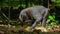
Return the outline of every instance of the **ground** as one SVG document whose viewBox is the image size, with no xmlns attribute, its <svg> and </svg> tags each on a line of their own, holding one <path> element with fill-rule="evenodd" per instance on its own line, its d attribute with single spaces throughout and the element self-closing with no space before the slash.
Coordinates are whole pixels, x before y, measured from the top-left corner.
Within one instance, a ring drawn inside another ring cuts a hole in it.
<svg viewBox="0 0 60 34">
<path fill-rule="evenodd" d="M 60 25 L 56 25 L 52 27 L 47 27 L 45 28 L 38 25 L 30 31 L 29 30 L 29 26 L 21 27 L 20 25 L 16 26 L 8 25 L 10 26 L 6 25 L 0 25 L 0 33 L 3 34 L 9 34 L 7 33 L 14 34 L 21 34 L 19 33 L 24 34 L 22 33 L 27 34 L 31 33 L 34 34 L 35 33 L 36 34 L 40 33 L 43 34 L 41 33 L 45 34 L 46 33 L 47 34 L 48 33 L 52 34 L 56 33 L 54 34 L 59 34 L 60 30 Z M 44 31 L 45 33 L 43 33 Z"/>
</svg>

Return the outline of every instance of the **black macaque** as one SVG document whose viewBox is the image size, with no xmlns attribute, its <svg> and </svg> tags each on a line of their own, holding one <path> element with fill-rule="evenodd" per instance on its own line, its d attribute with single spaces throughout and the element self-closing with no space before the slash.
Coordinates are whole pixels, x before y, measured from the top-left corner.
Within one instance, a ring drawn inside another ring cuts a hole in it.
<svg viewBox="0 0 60 34">
<path fill-rule="evenodd" d="M 22 10 L 20 13 L 19 18 L 21 22 L 28 22 L 34 19 L 35 20 L 31 27 L 30 26 L 30 30 L 34 27 L 36 26 L 37 22 L 41 22 L 40 23 L 44 28 L 46 25 L 46 21 L 49 11 L 48 12 L 49 9 L 43 6 L 36 6 L 28 8 Z"/>
</svg>

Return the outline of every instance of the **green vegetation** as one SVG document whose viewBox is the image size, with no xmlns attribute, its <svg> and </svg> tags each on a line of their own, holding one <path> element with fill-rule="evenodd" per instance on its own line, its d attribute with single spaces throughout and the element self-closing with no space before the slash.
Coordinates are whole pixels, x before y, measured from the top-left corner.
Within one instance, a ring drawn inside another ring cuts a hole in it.
<svg viewBox="0 0 60 34">
<path fill-rule="evenodd" d="M 0 0 L 0 24 L 1 24 L 1 20 L 2 20 L 2 24 L 6 25 L 5 24 L 11 24 L 12 26 L 16 26 L 16 29 L 15 30 L 19 30 L 20 28 L 23 29 L 20 27 L 20 23 L 18 19 L 18 17 L 14 17 L 19 15 L 19 12 L 18 12 L 19 10 L 17 9 L 17 11 L 15 10 L 16 8 L 15 7 L 18 7 L 18 8 L 20 7 L 21 10 L 20 11 L 23 9 L 28 7 L 35 6 L 35 5 L 44 5 L 45 7 L 48 7 L 49 6 L 49 7 L 52 7 L 52 9 L 49 16 L 48 16 L 48 19 L 47 19 L 47 25 L 54 26 L 54 25 L 60 24 L 59 22 L 60 22 L 60 0 L 49 0 L 49 2 L 46 0 L 43 1 L 42 0 Z M 10 15 L 10 20 L 9 19 L 7 19 L 2 15 L 2 12 L 9 18 Z M 12 9 L 10 10 L 11 7 L 13 7 L 14 9 L 12 10 Z M 3 11 L 1 11 L 1 8 L 4 8 Z M 26 27 L 26 29 L 29 28 L 29 26 Z M 14 13 L 14 10 L 15 10 L 16 13 Z M 9 15 L 9 13 L 11 14 Z M 3 28 L 2 26 L 1 28 Z M 8 7 L 6 8 L 6 7 Z M 11 11 L 9 12 L 9 11 Z M 8 23 L 8 22 L 10 22 Z M 49 4 L 48 4 L 49 3 Z M 4 7 L 5 7 L 5 8 Z M 5 9 L 5 10 L 4 10 Z M 8 9 L 9 9 L 9 10 Z M 16 15 L 15 14 L 16 14 Z M 33 33 L 32 34 L 33 34 Z"/>
<path fill-rule="evenodd" d="M 47 0 L 41 1 L 40 0 L 37 0 L 37 1 L 36 0 L 23 0 L 23 1 L 22 0 L 4 0 L 4 1 L 3 0 L 0 0 L 0 7 L 9 7 L 9 6 L 12 6 L 12 7 L 20 7 L 20 6 L 24 8 L 26 8 L 26 7 L 35 6 L 35 5 L 45 5 L 45 6 L 48 6 L 48 5 L 46 5 L 48 2 Z M 51 13 L 51 15 L 50 14 L 47 20 L 49 24 L 50 23 L 51 25 L 55 25 L 59 23 L 59 20 L 56 20 L 57 17 L 55 17 L 56 16 L 56 12 L 55 11 L 53 11 L 53 13 Z M 56 6 L 60 8 L 60 4 L 59 3 L 60 3 L 60 0 L 49 0 L 50 3 L 49 3 L 49 6 L 52 6 L 53 7 L 54 6 L 54 7 Z M 0 16 L 0 20 L 5 19 L 2 16 Z M 1 14 L 1 11 L 0 11 L 0 14 Z M 58 12 L 57 9 L 56 10 Z M 27 1 L 29 1 L 27 2 Z M 45 2 L 44 2 L 45 1 Z M 54 10 L 54 9 L 53 9 Z M 60 16 L 60 15 L 59 15 Z"/>
</svg>

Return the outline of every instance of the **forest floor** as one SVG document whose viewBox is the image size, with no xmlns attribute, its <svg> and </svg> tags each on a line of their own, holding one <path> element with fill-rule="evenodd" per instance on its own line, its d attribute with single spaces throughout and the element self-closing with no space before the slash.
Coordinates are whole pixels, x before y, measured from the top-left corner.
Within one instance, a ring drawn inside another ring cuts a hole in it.
<svg viewBox="0 0 60 34">
<path fill-rule="evenodd" d="M 47 27 L 45 28 L 38 25 L 34 28 L 31 30 L 29 30 L 29 26 L 27 26 L 21 27 L 20 25 L 16 26 L 14 26 L 8 25 L 10 26 L 6 25 L 0 25 L 0 34 L 9 34 L 7 33 L 13 34 L 59 34 L 60 32 L 60 24 L 58 25 L 56 25 L 52 27 Z M 43 33 L 43 32 L 44 32 L 45 33 Z"/>
</svg>

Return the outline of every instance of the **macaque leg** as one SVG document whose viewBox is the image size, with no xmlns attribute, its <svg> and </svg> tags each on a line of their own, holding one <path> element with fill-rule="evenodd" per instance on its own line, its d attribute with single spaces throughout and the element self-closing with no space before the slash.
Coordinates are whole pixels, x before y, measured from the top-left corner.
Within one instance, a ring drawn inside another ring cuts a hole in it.
<svg viewBox="0 0 60 34">
<path fill-rule="evenodd" d="M 36 26 L 37 20 L 36 20 L 30 28 L 30 30 Z"/>
<path fill-rule="evenodd" d="M 39 20 L 41 19 L 37 19 L 30 28 L 30 30 L 36 26 L 37 22 L 41 21 Z"/>
<path fill-rule="evenodd" d="M 46 20 L 48 15 L 48 11 L 47 9 L 43 17 L 42 24 L 43 27 L 46 27 Z"/>
<path fill-rule="evenodd" d="M 45 27 L 46 27 L 46 18 L 43 18 L 42 22 L 42 26 Z"/>
</svg>

